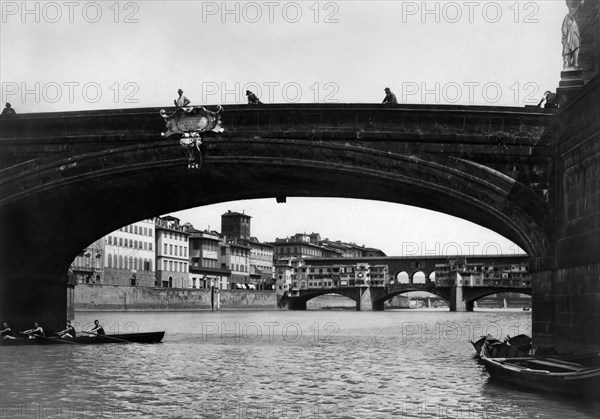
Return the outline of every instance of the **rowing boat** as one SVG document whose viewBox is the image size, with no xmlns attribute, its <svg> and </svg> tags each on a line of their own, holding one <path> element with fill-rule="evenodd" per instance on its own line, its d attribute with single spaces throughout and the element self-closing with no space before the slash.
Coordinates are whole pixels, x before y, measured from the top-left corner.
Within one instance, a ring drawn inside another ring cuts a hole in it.
<svg viewBox="0 0 600 419">
<path fill-rule="evenodd" d="M 165 332 L 160 330 L 159 332 L 132 333 L 126 334 L 101 335 L 87 336 L 80 336 L 73 338 L 43 337 L 37 336 L 33 339 L 27 338 L 5 339 L 0 339 L 0 346 L 40 345 L 53 344 L 95 344 L 118 343 L 159 343 L 163 339 Z"/>
<path fill-rule="evenodd" d="M 527 357 L 521 358 L 489 358 L 482 353 L 481 361 L 492 378 L 516 385 L 533 389 L 587 397 L 600 398 L 600 367 L 586 367 L 573 362 L 548 358 Z"/>
</svg>

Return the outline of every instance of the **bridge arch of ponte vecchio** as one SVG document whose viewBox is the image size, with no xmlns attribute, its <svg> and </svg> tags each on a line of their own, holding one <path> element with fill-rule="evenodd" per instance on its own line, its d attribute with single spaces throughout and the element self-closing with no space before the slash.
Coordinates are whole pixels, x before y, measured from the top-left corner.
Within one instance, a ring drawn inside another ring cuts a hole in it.
<svg viewBox="0 0 600 419">
<path fill-rule="evenodd" d="M 62 329 L 66 314 L 66 271 L 80 250 L 99 237 L 135 221 L 183 209 L 232 200 L 277 197 L 342 197 L 378 200 L 412 205 L 450 214 L 492 229 L 518 244 L 531 257 L 534 341 L 585 350 L 600 350 L 600 192 L 600 36 L 597 1 L 591 1 L 582 6 L 581 32 L 592 34 L 583 40 L 579 60 L 582 70 L 575 75 L 564 71 L 560 109 L 422 105 L 383 106 L 366 104 L 225 106 L 222 115 L 223 133 L 204 136 L 201 148 L 203 163 L 199 169 L 189 169 L 176 137 L 160 138 L 166 126 L 157 108 L 15 115 L 0 120 L 0 318 L 21 329 L 37 319 L 49 330 Z M 581 83 L 572 83 L 568 77 L 581 77 Z"/>
</svg>

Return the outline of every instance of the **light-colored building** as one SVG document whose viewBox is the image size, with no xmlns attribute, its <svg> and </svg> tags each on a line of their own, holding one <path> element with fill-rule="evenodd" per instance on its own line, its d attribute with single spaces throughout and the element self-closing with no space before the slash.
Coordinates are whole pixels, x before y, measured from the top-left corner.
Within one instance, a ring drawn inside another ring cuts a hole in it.
<svg viewBox="0 0 600 419">
<path fill-rule="evenodd" d="M 340 286 L 351 286 L 349 287 L 358 286 L 370 286 L 370 265 L 365 263 L 360 263 L 353 265 L 344 265 L 340 266 Z"/>
<path fill-rule="evenodd" d="M 174 216 L 157 217 L 155 221 L 156 239 L 156 287 L 183 288 L 190 288 L 189 267 L 189 253 L 188 238 L 190 234 L 187 227 L 180 224 L 180 220 Z"/>
<path fill-rule="evenodd" d="M 243 240 L 240 242 L 249 247 L 250 251 L 250 279 L 252 284 L 256 285 L 258 289 L 274 289 L 274 251 L 273 246 L 267 243 L 260 243 L 256 237 L 253 237 L 249 240 Z"/>
<path fill-rule="evenodd" d="M 123 227 L 109 234 L 104 237 L 105 252 L 104 265 L 104 283 L 116 285 L 155 286 L 155 225 L 153 219 L 147 219 Z"/>
<path fill-rule="evenodd" d="M 224 264 L 231 269 L 231 289 L 272 289 L 274 285 L 273 250 L 273 246 L 267 243 L 260 243 L 257 238 L 251 236 L 251 216 L 237 212 L 229 211 L 221 215 L 221 234 L 225 242 L 221 247 L 222 253 L 221 257 Z"/>
<path fill-rule="evenodd" d="M 72 272 L 72 283 L 89 284 L 100 284 L 104 282 L 104 259 L 105 251 L 104 238 L 101 238 L 90 245 L 80 252 L 73 261 L 70 268 Z"/>
<path fill-rule="evenodd" d="M 526 263 L 520 264 L 494 264 L 488 265 L 481 263 L 468 263 L 467 259 L 449 259 L 447 263 L 443 264 L 436 264 L 435 269 L 435 280 L 436 286 L 451 286 L 455 285 L 466 286 L 530 286 L 531 282 L 531 277 Z"/>
<path fill-rule="evenodd" d="M 372 266 L 366 263 L 349 264 L 317 265 L 319 266 L 307 265 L 302 262 L 293 267 L 291 260 L 298 260 L 296 259 L 284 260 L 277 261 L 277 292 L 283 294 L 286 290 L 285 284 L 291 279 L 291 287 L 289 287 L 289 296 L 298 296 L 301 290 L 331 289 L 341 287 L 383 287 L 389 284 L 388 265 L 376 265 Z"/>
<path fill-rule="evenodd" d="M 383 287 L 389 285 L 389 270 L 388 265 L 371 265 L 370 268 L 371 286 Z"/>
<path fill-rule="evenodd" d="M 208 289 L 215 287 L 221 289 L 228 289 L 231 270 L 224 264 L 221 261 L 220 253 L 222 244 L 224 244 L 222 236 L 218 232 L 206 230 L 202 231 L 193 229 L 190 229 L 189 244 L 189 269 L 190 287 Z"/>
<path fill-rule="evenodd" d="M 304 261 L 302 259 L 294 258 L 283 258 L 275 262 L 275 287 L 278 297 L 282 297 L 287 292 L 288 295 L 295 295 L 299 292 L 297 277 L 297 270 L 304 265 Z"/>
<path fill-rule="evenodd" d="M 342 258 L 347 257 L 385 257 L 385 253 L 378 249 L 370 248 L 364 246 L 359 246 L 354 243 L 347 243 L 340 241 L 332 241 L 328 239 L 321 239 L 320 234 L 312 232 L 311 234 L 299 233 L 283 239 L 277 238 L 275 242 L 271 243 L 274 247 L 274 255 L 275 259 L 294 257 L 299 258 L 331 258 L 338 257 Z"/>
<path fill-rule="evenodd" d="M 246 246 L 233 241 L 221 244 L 221 263 L 231 270 L 230 281 L 229 285 L 231 289 L 256 289 L 256 286 L 250 282 L 250 249 Z"/>
<path fill-rule="evenodd" d="M 274 248 L 274 256 L 276 259 L 293 257 L 298 258 L 320 258 L 341 257 L 342 253 L 338 249 L 327 248 L 318 244 L 311 242 L 311 235 L 305 234 L 297 234 L 293 236 L 294 237 L 281 239 L 277 238 L 274 243 L 270 243 Z"/>
</svg>

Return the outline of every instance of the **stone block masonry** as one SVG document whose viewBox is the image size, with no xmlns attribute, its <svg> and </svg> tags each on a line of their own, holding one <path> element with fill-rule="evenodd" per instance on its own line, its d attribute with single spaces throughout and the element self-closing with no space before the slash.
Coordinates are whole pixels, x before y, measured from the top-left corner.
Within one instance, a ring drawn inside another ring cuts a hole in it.
<svg viewBox="0 0 600 419">
<path fill-rule="evenodd" d="M 186 289 L 100 285 L 80 285 L 75 286 L 74 297 L 74 311 L 178 311 L 211 310 L 211 289 Z M 261 310 L 277 310 L 277 301 L 275 291 L 225 290 L 219 290 L 221 310 L 236 309 Z"/>
</svg>

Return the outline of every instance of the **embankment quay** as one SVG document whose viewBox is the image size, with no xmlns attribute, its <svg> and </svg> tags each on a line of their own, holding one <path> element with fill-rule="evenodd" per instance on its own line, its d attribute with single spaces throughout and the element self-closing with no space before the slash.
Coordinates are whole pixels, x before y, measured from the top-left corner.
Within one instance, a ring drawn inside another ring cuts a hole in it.
<svg viewBox="0 0 600 419">
<path fill-rule="evenodd" d="M 227 310 L 237 309 L 246 310 L 276 310 L 278 306 L 275 291 L 266 291 L 220 290 L 213 292 L 209 289 L 186 289 L 99 285 L 90 285 L 80 284 L 75 287 L 73 305 L 74 311 L 184 311 L 222 309 Z"/>
</svg>

